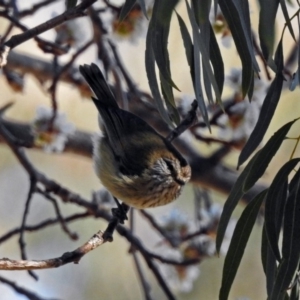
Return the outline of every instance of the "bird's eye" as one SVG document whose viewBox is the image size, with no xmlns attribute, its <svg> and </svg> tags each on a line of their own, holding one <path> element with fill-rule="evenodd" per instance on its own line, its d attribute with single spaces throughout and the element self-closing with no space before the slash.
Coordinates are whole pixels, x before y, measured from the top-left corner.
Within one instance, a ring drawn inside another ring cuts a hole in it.
<svg viewBox="0 0 300 300">
<path fill-rule="evenodd" d="M 164 159 L 165 162 L 167 166 L 171 172 L 174 172 L 174 167 L 170 160 L 166 159 Z"/>
</svg>

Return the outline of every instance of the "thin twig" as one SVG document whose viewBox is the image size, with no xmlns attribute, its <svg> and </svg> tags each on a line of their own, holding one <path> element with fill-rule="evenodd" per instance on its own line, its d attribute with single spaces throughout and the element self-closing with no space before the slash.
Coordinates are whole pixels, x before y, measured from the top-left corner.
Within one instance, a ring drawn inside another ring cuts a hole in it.
<svg viewBox="0 0 300 300">
<path fill-rule="evenodd" d="M 192 107 L 185 118 L 184 119 L 176 128 L 172 130 L 166 138 L 167 140 L 171 142 L 175 139 L 195 123 L 197 119 L 197 116 L 196 111 L 198 107 L 197 101 L 195 100 L 194 100 L 191 105 Z"/>
<path fill-rule="evenodd" d="M 78 234 L 74 232 L 71 232 L 71 231 L 68 227 L 64 217 L 62 215 L 58 204 L 55 198 L 53 197 L 48 193 L 38 188 L 36 188 L 36 190 L 37 192 L 42 194 L 45 198 L 51 201 L 54 207 L 57 218 L 58 219 L 62 229 L 72 240 L 77 240 L 78 238 Z"/>
<path fill-rule="evenodd" d="M 124 65 L 118 52 L 117 48 L 114 43 L 110 40 L 108 40 L 108 42 L 109 44 L 115 59 L 116 63 L 121 71 L 124 78 L 129 89 L 129 91 L 133 93 L 139 97 L 141 96 L 141 94 L 137 88 L 136 85 L 131 77 L 127 71 Z"/>
<path fill-rule="evenodd" d="M 61 221 L 57 218 L 50 218 L 48 219 L 43 221 L 35 225 L 27 225 L 22 229 L 25 231 L 32 232 L 37 231 L 41 229 L 47 228 L 48 226 L 55 225 Z M 91 213 L 87 212 L 83 213 L 74 214 L 68 217 L 64 218 L 64 222 L 67 223 L 69 222 L 83 219 L 87 217 L 92 217 Z M 20 233 L 21 229 L 20 227 L 13 229 L 8 232 L 2 236 L 0 238 L 0 244 L 6 241 L 16 235 Z"/>
<path fill-rule="evenodd" d="M 14 28 L 14 24 L 12 23 L 10 23 L 7 28 L 3 35 L 1 37 L 1 41 L 6 41 L 7 38 L 13 29 Z"/>
<path fill-rule="evenodd" d="M 169 243 L 172 247 L 176 247 L 180 242 L 176 240 L 171 236 L 164 230 L 161 227 L 152 216 L 152 215 L 147 212 L 144 210 L 139 210 L 139 213 L 145 218 L 146 218 L 156 231 L 160 233 Z"/>
<path fill-rule="evenodd" d="M 58 0 L 45 0 L 33 5 L 31 8 L 22 10 L 23 11 L 19 11 L 19 18 L 22 18 L 27 16 L 31 16 L 35 13 L 40 9 L 45 7 L 46 6 L 55 2 L 60 1 Z"/>
<path fill-rule="evenodd" d="M 200 262 L 200 259 L 194 258 L 196 259 L 187 259 L 180 261 L 174 259 L 170 259 L 154 253 L 148 252 L 148 255 L 153 258 L 160 261 L 161 262 L 165 264 L 169 264 L 177 266 L 187 266 L 197 264 Z"/>
<path fill-rule="evenodd" d="M 143 290 L 145 299 L 147 300 L 151 300 L 152 299 L 151 294 L 151 288 L 149 282 L 146 280 L 145 275 L 142 269 L 139 259 L 135 250 L 132 246 L 131 249 L 130 253 L 132 254 L 135 266 L 141 283 Z M 130 229 L 133 234 L 134 231 L 134 226 L 135 222 L 134 215 L 135 210 L 131 208 L 130 213 L 130 219 L 129 217 L 130 223 Z"/>
<path fill-rule="evenodd" d="M 37 183 L 35 178 L 31 176 L 30 177 L 30 187 L 28 193 L 24 211 L 22 219 L 20 234 L 19 238 L 19 242 L 21 253 L 21 257 L 24 261 L 25 260 L 27 259 L 26 248 L 26 244 L 24 240 L 24 228 L 26 224 L 26 220 L 28 215 L 31 201 L 35 190 L 36 184 Z M 33 277 L 36 280 L 38 280 L 38 278 L 36 274 L 31 271 L 28 271 L 29 275 Z"/>
<path fill-rule="evenodd" d="M 19 286 L 15 283 L 14 282 L 7 279 L 1 276 L 0 277 L 0 282 L 1 282 L 8 285 L 9 286 L 15 291 L 19 294 L 23 295 L 29 299 L 32 300 L 46 300 L 46 298 L 43 298 L 30 291 L 29 290 Z M 53 300 L 55 299 L 50 299 Z M 49 298 L 48 300 L 50 300 Z"/>
<path fill-rule="evenodd" d="M 82 2 L 73 8 L 69 9 L 63 13 L 31 29 L 27 30 L 23 33 L 12 36 L 9 40 L 4 43 L 4 50 L 7 46 L 10 50 L 21 44 L 31 39 L 36 37 L 40 34 L 61 24 L 68 20 L 83 16 L 85 15 L 84 11 L 94 3 L 98 0 L 83 0 Z M 8 17 L 7 13 L 5 17 L 9 19 L 9 15 Z M 14 21 L 15 25 L 17 23 L 15 19 Z"/>
<path fill-rule="evenodd" d="M 168 286 L 166 281 L 162 276 L 158 268 L 147 251 L 138 238 L 131 234 L 129 230 L 122 226 L 118 226 L 117 228 L 117 232 L 122 236 L 126 238 L 135 248 L 137 250 L 140 252 L 148 266 L 150 268 L 158 283 L 166 295 L 169 300 L 173 300 L 177 299 L 175 297 Z"/>
<path fill-rule="evenodd" d="M 56 268 L 62 266 L 69 263 L 73 263 L 78 264 L 81 258 L 85 255 L 91 251 L 104 244 L 106 242 L 103 238 L 103 231 L 99 231 L 91 237 L 87 242 L 73 251 L 64 253 L 62 256 L 55 258 L 43 260 L 13 260 L 6 258 L 0 260 L 0 270 L 34 270 Z"/>
<path fill-rule="evenodd" d="M 54 89 L 55 89 L 58 82 L 63 74 L 69 70 L 72 66 L 75 60 L 86 50 L 94 43 L 93 39 L 83 45 L 82 47 L 77 50 L 75 54 L 73 54 L 71 58 L 68 63 L 67 63 L 59 69 L 60 70 L 56 72 L 54 77 L 53 80 L 52 84 L 49 89 L 51 93 Z"/>
<path fill-rule="evenodd" d="M 63 46 L 56 43 L 51 42 L 39 37 L 40 36 L 33 36 L 34 40 L 38 43 L 39 47 L 46 53 L 50 53 L 63 54 L 67 53 L 69 49 Z M 9 14 L 8 12 L 4 11 L 0 11 L 0 16 L 5 18 L 9 20 L 14 26 L 20 29 L 25 33 L 29 31 L 29 29 L 16 18 L 10 15 Z M 3 44 L 3 48 L 6 49 L 11 49 L 10 47 L 6 45 L 6 42 L 8 42 L 12 39 L 10 39 Z"/>
</svg>

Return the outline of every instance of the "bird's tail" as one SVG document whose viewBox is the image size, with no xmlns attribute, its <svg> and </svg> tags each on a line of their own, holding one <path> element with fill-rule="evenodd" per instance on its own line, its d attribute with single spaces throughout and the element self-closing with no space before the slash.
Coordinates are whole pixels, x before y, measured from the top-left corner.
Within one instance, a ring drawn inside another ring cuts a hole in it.
<svg viewBox="0 0 300 300">
<path fill-rule="evenodd" d="M 104 77 L 101 71 L 97 65 L 93 63 L 90 65 L 86 64 L 82 66 L 82 64 L 79 68 L 79 70 L 82 75 L 85 79 L 91 88 L 98 99 L 99 100 L 97 100 L 92 97 L 93 100 L 98 109 L 99 110 L 101 106 L 118 108 L 118 105 L 115 98 Z"/>
</svg>

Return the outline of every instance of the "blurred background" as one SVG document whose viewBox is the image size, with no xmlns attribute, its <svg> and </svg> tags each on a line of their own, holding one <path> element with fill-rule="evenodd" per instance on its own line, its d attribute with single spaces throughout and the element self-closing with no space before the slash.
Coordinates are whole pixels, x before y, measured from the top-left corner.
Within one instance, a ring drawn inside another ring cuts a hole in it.
<svg viewBox="0 0 300 300">
<path fill-rule="evenodd" d="M 84 257 L 78 265 L 71 264 L 55 269 L 36 272 L 40 280 L 35 281 L 25 272 L 0 272 L 1 276 L 11 279 L 19 285 L 28 288 L 46 299 L 143 299 L 143 294 L 129 249 L 129 245 L 123 238 L 116 234 L 113 243 L 104 245 Z M 92 160 L 78 155 L 46 153 L 38 150 L 26 150 L 27 155 L 38 170 L 87 199 L 91 199 L 92 193 L 100 188 L 100 184 L 93 170 Z M 6 144 L 0 143 L 0 236 L 12 229 L 20 226 L 29 187 L 29 178 Z M 28 259 L 45 259 L 60 256 L 65 252 L 73 250 L 85 242 L 100 229 L 105 229 L 107 223 L 97 219 L 89 218 L 68 224 L 71 231 L 78 233 L 79 239 L 73 242 L 62 231 L 59 225 L 50 226 L 43 230 L 25 234 Z M 252 234 L 230 295 L 230 299 L 239 300 L 262 299 L 266 297 L 264 278 L 260 258 L 261 225 L 258 221 Z M 15 103 L 4 116 L 17 121 L 32 122 L 40 105 L 50 107 L 50 97 L 47 91 L 47 84 L 42 88 L 35 78 L 28 75 L 22 93 L 15 93 L 5 80 L 4 76 L 0 76 L 0 107 L 11 100 Z M 65 83 L 59 83 L 57 97 L 60 111 L 66 114 L 68 121 L 72 122 L 78 129 L 94 132 L 98 130 L 97 113 L 91 100 L 82 97 L 75 87 Z M 200 272 L 195 277 L 192 289 L 187 292 L 176 291 L 177 299 L 217 299 L 220 286 L 224 256 L 214 256 L 203 260 L 197 268 Z M 171 26 L 169 45 L 172 72 L 174 80 L 182 92 L 176 96 L 193 95 L 193 90 L 182 44 L 178 42 L 181 38 L 177 21 L 174 19 Z M 133 79 L 141 90 L 149 91 L 148 83 L 144 66 L 145 38 L 140 38 L 135 43 L 125 40 L 116 40 L 121 58 Z M 299 107 L 299 90 L 292 93 L 284 92 L 266 139 L 288 120 L 298 117 Z M 162 218 L 176 207 L 190 218 L 194 216 L 193 207 L 193 188 L 188 185 L 179 199 L 170 205 L 148 210 L 151 215 Z M 135 212 L 135 233 L 153 253 L 161 241 L 159 236 L 152 230 L 151 225 Z M 52 205 L 36 194 L 33 199 L 27 224 L 36 224 L 49 217 L 55 217 L 55 213 Z M 22 20 L 28 27 L 32 27 L 64 11 L 64 1 L 57 1 L 38 12 L 33 16 Z M 276 160 L 280 162 L 290 156 L 293 146 L 292 141 L 286 141 L 262 180 L 266 183 L 273 177 L 278 168 Z M 8 241 L 0 245 L 0 257 L 8 257 L 12 259 L 20 259 L 20 252 L 18 242 L 18 235 Z M 240 62 L 233 47 L 220 46 L 224 58 L 226 74 L 230 72 L 231 68 L 240 66 Z M 35 42 L 31 40 L 19 46 L 18 51 L 46 59 L 52 59 L 52 55 L 44 53 L 36 47 Z M 166 299 L 147 266 L 142 263 L 147 279 L 152 283 L 152 294 L 154 299 Z M 24 299 L 24 296 L 17 294 L 6 285 L 0 283 L 0 299 Z M 76 65 L 94 62 L 96 58 L 96 49 L 92 47 L 76 60 Z M 63 215 L 69 215 L 81 210 L 76 207 L 58 201 Z M 77 20 L 84 40 L 91 38 L 85 28 L 90 25 L 85 17 Z M 227 196 L 213 191 L 210 197 L 222 206 Z M 251 1 L 253 27 L 257 29 L 256 1 Z M 231 154 L 226 163 L 230 166 L 236 167 L 238 152 Z M 20 9 L 31 7 L 36 1 L 17 1 Z M 56 34 L 53 29 L 40 36 L 53 40 Z M 9 23 L 0 17 L 0 35 Z M 181 0 L 177 10 L 185 17 L 184 4 Z M 294 126 L 290 136 L 296 135 L 299 130 L 299 124 Z M 233 215 L 237 219 L 243 207 L 242 203 Z M 208 144 L 203 151 L 209 153 L 214 147 Z M 228 86 L 223 94 L 225 98 L 232 92 Z M 62 56 L 61 61 L 67 61 L 67 57 Z"/>
</svg>

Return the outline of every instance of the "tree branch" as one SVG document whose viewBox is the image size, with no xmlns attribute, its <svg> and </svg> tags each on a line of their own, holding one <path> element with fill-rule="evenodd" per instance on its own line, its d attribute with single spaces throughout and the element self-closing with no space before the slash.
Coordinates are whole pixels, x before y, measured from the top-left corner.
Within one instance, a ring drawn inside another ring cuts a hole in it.
<svg viewBox="0 0 300 300">
<path fill-rule="evenodd" d="M 93 250 L 102 245 L 105 241 L 102 236 L 103 236 L 103 231 L 99 231 L 91 237 L 87 242 L 73 251 L 64 253 L 62 256 L 55 258 L 43 260 L 13 260 L 6 258 L 0 259 L 0 270 L 32 270 L 45 269 L 56 268 L 72 262 L 77 264 L 83 256 Z"/>
<path fill-rule="evenodd" d="M 85 15 L 84 11 L 94 3 L 98 0 L 83 0 L 82 2 L 73 8 L 67 10 L 63 13 L 39 25 L 20 34 L 12 36 L 9 40 L 4 43 L 4 45 L 12 49 L 30 39 L 40 34 L 61 24 L 68 20 L 70 20 Z"/>
</svg>

